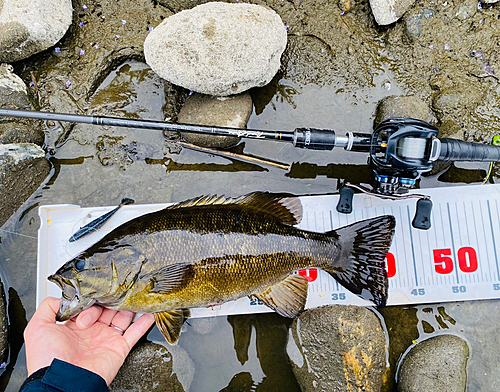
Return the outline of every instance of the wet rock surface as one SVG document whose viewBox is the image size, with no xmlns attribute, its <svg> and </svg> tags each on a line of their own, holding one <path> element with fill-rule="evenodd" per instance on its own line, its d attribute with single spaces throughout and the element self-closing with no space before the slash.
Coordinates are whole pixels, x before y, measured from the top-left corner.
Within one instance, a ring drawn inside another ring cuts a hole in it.
<svg viewBox="0 0 500 392">
<path fill-rule="evenodd" d="M 466 382 L 467 378 L 466 367 L 469 354 L 469 349 L 467 343 L 459 337 L 454 335 L 439 335 L 437 336 L 420 342 L 412 348 L 402 360 L 399 371 L 397 387 L 399 392 L 460 392 L 466 390 Z"/>
<path fill-rule="evenodd" d="M 178 116 L 178 122 L 189 124 L 209 125 L 224 127 L 245 129 L 253 108 L 252 99 L 249 93 L 245 93 L 228 97 L 215 97 L 195 93 L 188 97 Z M 223 136 L 225 137 L 217 137 L 206 135 L 184 133 L 183 136 L 188 142 L 204 147 L 221 148 L 228 148 L 234 146 L 240 141 L 240 137 Z"/>
<path fill-rule="evenodd" d="M 154 391 L 177 392 L 184 392 L 185 390 L 179 381 L 176 374 L 173 374 L 173 360 L 172 355 L 164 346 L 154 343 L 149 342 L 138 344 L 130 353 L 116 377 L 109 387 L 110 391 L 120 392 L 131 391 Z"/>
<path fill-rule="evenodd" d="M 280 57 L 286 46 L 286 30 L 278 14 L 268 8 L 250 4 L 231 4 L 220 2 L 210 2 L 171 16 L 154 29 L 145 40 L 144 49 L 147 64 L 164 79 L 188 89 L 204 94 L 222 96 L 237 94 L 253 87 L 264 86 L 273 78 L 280 66 Z"/>
<path fill-rule="evenodd" d="M 429 108 L 425 102 L 414 96 L 390 96 L 383 99 L 378 103 L 375 116 L 374 125 L 375 129 L 381 122 L 390 118 L 410 118 L 429 122 Z"/>
<path fill-rule="evenodd" d="M 9 350 L 8 334 L 9 330 L 9 326 L 7 314 L 7 310 L 5 294 L 3 282 L 0 280 L 0 365 L 3 369 L 8 358 Z"/>
<path fill-rule="evenodd" d="M 0 226 L 21 206 L 48 176 L 50 168 L 49 163 L 45 158 L 45 152 L 35 144 L 22 143 L 20 144 L 0 144 L 0 204 L 2 207 L 0 210 Z"/>
<path fill-rule="evenodd" d="M 0 4 L 0 49 L 0 62 L 13 62 L 25 59 L 54 45 L 64 36 L 72 21 L 72 4 L 70 0 L 3 0 Z"/>
<path fill-rule="evenodd" d="M 28 110 L 35 110 L 28 95 L 27 87 L 21 78 L 14 73 L 11 65 L 3 63 L 0 67 L 0 108 Z M 0 143 L 34 143 L 40 145 L 44 142 L 44 135 L 42 129 L 42 123 L 38 120 L 23 119 L 4 117 L 0 117 Z"/>
<path fill-rule="evenodd" d="M 380 391 L 387 380 L 386 337 L 379 318 L 371 311 L 363 307 L 331 305 L 305 311 L 291 326 L 291 336 L 288 343 L 287 352 L 292 363 L 292 369 L 303 392 L 312 391 L 364 391 L 369 390 Z"/>
</svg>

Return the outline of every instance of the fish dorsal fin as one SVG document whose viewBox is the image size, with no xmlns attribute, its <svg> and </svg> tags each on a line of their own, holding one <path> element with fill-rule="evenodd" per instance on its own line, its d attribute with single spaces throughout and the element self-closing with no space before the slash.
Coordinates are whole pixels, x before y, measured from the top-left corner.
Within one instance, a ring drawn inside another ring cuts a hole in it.
<svg viewBox="0 0 500 392">
<path fill-rule="evenodd" d="M 187 309 L 180 309 L 178 310 L 174 310 L 156 313 L 154 313 L 156 324 L 158 328 L 161 332 L 169 344 L 176 345 L 181 333 L 181 329 L 186 319 L 190 317 L 190 311 Z"/>
<path fill-rule="evenodd" d="M 238 205 L 265 214 L 270 215 L 281 222 L 290 225 L 294 225 L 300 223 L 302 216 L 302 205 L 300 201 L 297 197 L 287 194 L 281 194 L 265 192 L 255 192 L 235 198 L 231 198 L 223 196 L 212 195 L 199 197 L 175 204 L 165 209 L 174 209 L 198 206 L 234 205 Z"/>
<path fill-rule="evenodd" d="M 192 266 L 188 264 L 173 264 L 148 273 L 140 277 L 141 280 L 151 280 L 147 288 L 148 292 L 164 294 L 171 293 L 178 290 L 186 285 L 191 280 L 194 275 L 194 271 Z"/>
<path fill-rule="evenodd" d="M 298 316 L 303 310 L 306 304 L 308 283 L 307 279 L 302 276 L 297 274 L 298 275 L 291 275 L 282 281 L 272 286 L 265 291 L 255 295 L 268 306 L 279 314 L 286 317 L 293 318 Z"/>
</svg>

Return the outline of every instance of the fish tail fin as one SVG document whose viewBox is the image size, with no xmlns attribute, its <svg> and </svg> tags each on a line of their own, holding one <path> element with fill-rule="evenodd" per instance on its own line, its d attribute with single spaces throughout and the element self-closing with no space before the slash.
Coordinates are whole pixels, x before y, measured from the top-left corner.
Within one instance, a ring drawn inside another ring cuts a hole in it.
<svg viewBox="0 0 500 392">
<path fill-rule="evenodd" d="M 388 279 L 385 264 L 385 258 L 391 245 L 396 222 L 392 215 L 387 215 L 361 221 L 326 233 L 330 236 L 338 236 L 341 252 L 340 258 L 328 265 L 320 267 L 325 270 L 347 289 L 364 298 L 372 301 L 378 306 L 385 306 L 388 294 Z"/>
</svg>

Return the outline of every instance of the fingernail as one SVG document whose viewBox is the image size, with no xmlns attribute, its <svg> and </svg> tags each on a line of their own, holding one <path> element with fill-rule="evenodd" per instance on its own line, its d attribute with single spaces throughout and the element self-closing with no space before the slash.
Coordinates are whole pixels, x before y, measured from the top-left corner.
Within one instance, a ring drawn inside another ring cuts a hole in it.
<svg viewBox="0 0 500 392">
<path fill-rule="evenodd" d="M 84 315 L 80 318 L 78 319 L 80 327 L 85 329 L 89 327 L 92 323 L 92 317 L 89 315 Z"/>
</svg>

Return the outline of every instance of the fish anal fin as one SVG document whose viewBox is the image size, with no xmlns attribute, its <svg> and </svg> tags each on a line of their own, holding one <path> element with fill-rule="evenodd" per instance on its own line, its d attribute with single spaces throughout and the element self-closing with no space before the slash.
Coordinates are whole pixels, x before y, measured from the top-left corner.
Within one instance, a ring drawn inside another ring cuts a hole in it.
<svg viewBox="0 0 500 392">
<path fill-rule="evenodd" d="M 302 276 L 293 274 L 282 281 L 270 287 L 263 292 L 255 294 L 256 297 L 262 301 L 266 305 L 282 316 L 292 318 L 297 317 L 304 309 L 307 298 L 308 280 Z"/>
<path fill-rule="evenodd" d="M 140 277 L 141 280 L 150 279 L 149 292 L 153 293 L 166 294 L 174 292 L 185 286 L 194 276 L 194 270 L 192 265 L 186 264 L 173 264 L 148 273 Z"/>
<path fill-rule="evenodd" d="M 174 310 L 162 312 L 154 313 L 156 324 L 158 328 L 165 338 L 168 343 L 172 345 L 176 345 L 181 333 L 181 329 L 186 319 L 190 317 L 190 311 L 187 309 L 181 309 L 177 310 Z"/>
<path fill-rule="evenodd" d="M 302 218 L 302 205 L 300 199 L 292 195 L 283 193 L 254 192 L 246 195 L 234 198 L 214 195 L 204 196 L 192 199 L 172 205 L 165 209 L 170 210 L 189 207 L 204 206 L 230 205 L 239 206 L 264 214 L 270 215 L 281 222 L 288 225 L 294 225 L 299 223 Z"/>
</svg>

